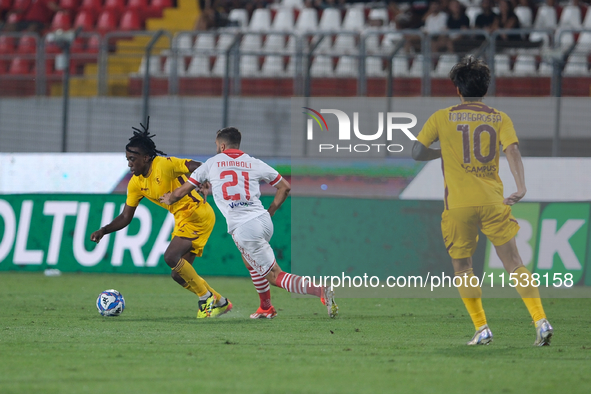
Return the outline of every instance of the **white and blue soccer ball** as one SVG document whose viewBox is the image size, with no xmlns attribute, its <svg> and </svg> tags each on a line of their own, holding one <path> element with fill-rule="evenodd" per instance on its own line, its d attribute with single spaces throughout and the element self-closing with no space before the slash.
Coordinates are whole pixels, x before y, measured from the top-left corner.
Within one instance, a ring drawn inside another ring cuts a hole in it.
<svg viewBox="0 0 591 394">
<path fill-rule="evenodd" d="M 111 290 L 106 290 L 99 294 L 96 302 L 97 308 L 99 312 L 102 316 L 119 316 L 123 311 L 125 307 L 125 301 L 121 293 L 113 289 L 109 289 Z"/>
</svg>

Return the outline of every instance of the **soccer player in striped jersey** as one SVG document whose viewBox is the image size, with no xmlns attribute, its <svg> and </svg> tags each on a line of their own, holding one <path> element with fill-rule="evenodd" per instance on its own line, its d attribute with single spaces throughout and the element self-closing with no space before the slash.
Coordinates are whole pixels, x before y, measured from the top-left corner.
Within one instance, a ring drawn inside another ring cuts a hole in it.
<svg viewBox="0 0 591 394">
<path fill-rule="evenodd" d="M 523 300 L 536 326 L 535 346 L 549 345 L 554 330 L 546 318 L 537 286 L 533 286 L 531 273 L 523 264 L 514 239 L 520 227 L 512 215 L 510 206 L 521 200 L 526 192 L 524 171 L 515 130 L 511 119 L 504 113 L 482 103 L 490 82 L 490 70 L 484 62 L 468 56 L 452 68 L 449 76 L 457 89 L 462 104 L 437 111 L 428 119 L 417 138 L 412 153 L 414 159 L 423 161 L 441 158 L 445 185 L 444 196 L 445 207 L 441 225 L 445 245 L 450 256 L 456 275 L 469 278 L 473 276 L 472 257 L 476 249 L 479 229 L 489 238 L 507 271 L 518 274 L 519 282 L 516 288 Z M 488 326 L 481 300 L 482 292 L 481 287 L 472 287 L 464 281 L 459 292 L 477 331 L 467 345 L 489 344 L 494 336 Z M 503 185 L 498 175 L 500 150 L 502 146 L 518 190 L 507 198 L 503 198 Z M 428 148 L 439 139 L 441 149 Z"/>
<path fill-rule="evenodd" d="M 186 182 L 187 176 L 203 163 L 174 157 L 163 157 L 164 153 L 157 149 L 148 131 L 149 119 L 148 124 L 141 130 L 134 128 L 134 133 L 126 147 L 126 156 L 130 170 L 133 174 L 128 184 L 127 200 L 122 212 L 110 223 L 91 234 L 91 240 L 98 243 L 104 235 L 120 230 L 130 224 L 140 200 L 145 197 L 154 203 L 168 210 L 175 217 L 175 225 L 172 239 L 164 254 L 164 260 L 172 269 L 171 277 L 179 284 L 199 297 L 199 307 L 197 318 L 215 317 L 232 310 L 232 303 L 217 292 L 202 278 L 198 275 L 192 265 L 196 256 L 200 257 L 215 224 L 215 215 L 211 206 L 196 192 L 190 193 L 176 204 L 170 206 L 160 203 L 158 199 L 161 195 L 172 190 Z"/>
<path fill-rule="evenodd" d="M 273 233 L 273 224 L 271 218 L 287 198 L 291 188 L 289 183 L 274 169 L 262 161 L 254 158 L 240 150 L 241 132 L 232 126 L 217 131 L 216 141 L 217 155 L 209 159 L 193 172 L 188 181 L 173 191 L 162 196 L 160 201 L 166 204 L 173 204 L 206 182 L 211 183 L 211 190 L 216 204 L 226 219 L 229 232 L 241 254 L 249 271 L 255 271 L 258 277 L 253 276 L 253 283 L 263 285 L 265 279 L 271 284 L 293 293 L 314 295 L 321 298 L 322 303 L 326 306 L 329 317 L 336 317 L 338 309 L 334 299 L 334 291 L 329 287 L 315 286 L 305 278 L 282 271 L 275 259 L 274 253 L 269 243 Z M 260 200 L 260 181 L 265 181 L 277 189 L 274 200 L 266 210 Z M 271 310 L 266 310 L 261 307 L 250 317 L 273 317 L 276 313 L 271 305 Z"/>
</svg>

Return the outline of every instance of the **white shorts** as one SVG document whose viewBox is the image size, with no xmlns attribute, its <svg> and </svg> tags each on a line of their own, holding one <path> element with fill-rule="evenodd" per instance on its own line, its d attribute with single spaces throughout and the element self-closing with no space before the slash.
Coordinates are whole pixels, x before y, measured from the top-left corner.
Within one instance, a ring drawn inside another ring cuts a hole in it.
<svg viewBox="0 0 591 394">
<path fill-rule="evenodd" d="M 273 224 L 270 216 L 267 212 L 245 223 L 240 225 L 233 231 L 232 236 L 235 243 L 244 258 L 253 269 L 261 276 L 266 276 L 272 268 L 275 263 L 275 256 L 269 242 L 273 234 Z"/>
</svg>

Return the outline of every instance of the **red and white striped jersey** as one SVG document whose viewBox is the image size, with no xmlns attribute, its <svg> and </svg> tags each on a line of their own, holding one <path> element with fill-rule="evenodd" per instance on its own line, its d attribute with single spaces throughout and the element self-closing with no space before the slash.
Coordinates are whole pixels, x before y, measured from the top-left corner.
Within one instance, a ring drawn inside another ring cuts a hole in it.
<svg viewBox="0 0 591 394">
<path fill-rule="evenodd" d="M 237 149 L 226 149 L 225 151 L 209 159 L 193 172 L 188 181 L 197 186 L 206 181 L 210 182 L 215 203 L 226 219 L 230 234 L 236 227 L 258 216 L 267 212 L 260 200 L 260 181 L 264 181 L 274 186 L 283 179 L 277 171 L 262 161 L 251 156 Z"/>
</svg>

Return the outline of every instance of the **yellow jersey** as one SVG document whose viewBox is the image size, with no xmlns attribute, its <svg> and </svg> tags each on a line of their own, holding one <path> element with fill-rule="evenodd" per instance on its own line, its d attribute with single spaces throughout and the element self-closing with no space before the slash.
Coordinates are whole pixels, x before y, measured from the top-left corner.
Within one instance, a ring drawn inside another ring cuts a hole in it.
<svg viewBox="0 0 591 394">
<path fill-rule="evenodd" d="M 466 102 L 459 105 L 439 110 L 430 117 L 417 137 L 418 141 L 427 147 L 439 139 L 441 148 L 443 170 L 445 189 L 444 193 L 445 209 L 464 207 L 503 204 L 503 185 L 498 174 L 500 149 L 505 148 L 518 141 L 512 121 L 505 113 L 487 106 L 481 102 Z"/>
<path fill-rule="evenodd" d="M 187 181 L 186 174 L 190 172 L 186 164 L 190 160 L 173 157 L 166 157 L 156 156 L 152 163 L 149 175 L 145 178 L 143 175 L 133 176 L 128 183 L 126 204 L 133 207 L 137 207 L 141 199 L 145 197 L 154 203 L 170 211 L 174 216 L 176 222 L 188 216 L 197 208 L 204 205 L 203 199 L 195 189 L 176 203 L 169 206 L 160 202 L 158 199 L 164 194 L 170 192 L 179 187 Z"/>
</svg>

